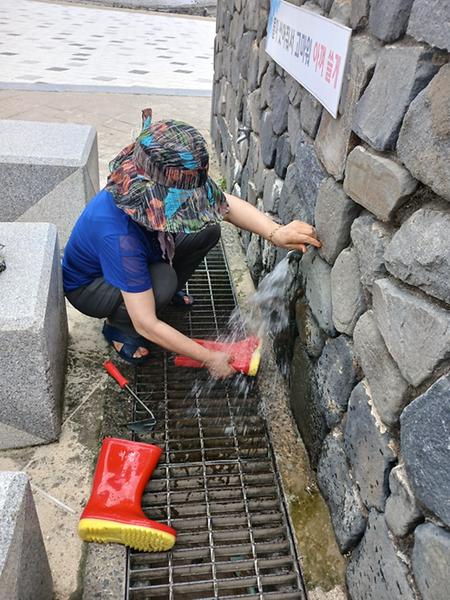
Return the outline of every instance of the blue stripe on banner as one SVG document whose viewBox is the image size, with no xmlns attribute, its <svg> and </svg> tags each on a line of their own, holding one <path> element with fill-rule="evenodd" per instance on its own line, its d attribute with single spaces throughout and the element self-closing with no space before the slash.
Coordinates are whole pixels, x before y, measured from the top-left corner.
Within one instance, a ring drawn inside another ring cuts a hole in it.
<svg viewBox="0 0 450 600">
<path fill-rule="evenodd" d="M 268 20 L 267 37 L 268 39 L 272 34 L 273 20 L 276 12 L 277 12 L 280 6 L 281 2 L 281 0 L 271 0 L 271 6 Z"/>
</svg>

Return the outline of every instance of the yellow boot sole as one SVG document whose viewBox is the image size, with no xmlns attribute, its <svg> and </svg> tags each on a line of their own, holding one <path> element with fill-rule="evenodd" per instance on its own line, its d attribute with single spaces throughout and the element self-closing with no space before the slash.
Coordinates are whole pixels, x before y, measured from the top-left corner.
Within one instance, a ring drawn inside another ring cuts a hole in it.
<svg viewBox="0 0 450 600">
<path fill-rule="evenodd" d="M 107 543 L 115 543 L 122 544 L 137 550 L 149 552 L 157 552 L 166 551 L 172 548 L 176 541 L 176 537 L 164 531 L 154 528 L 138 526 L 99 519 L 85 518 L 80 521 L 78 527 L 78 534 L 81 539 L 88 542 Z"/>
</svg>

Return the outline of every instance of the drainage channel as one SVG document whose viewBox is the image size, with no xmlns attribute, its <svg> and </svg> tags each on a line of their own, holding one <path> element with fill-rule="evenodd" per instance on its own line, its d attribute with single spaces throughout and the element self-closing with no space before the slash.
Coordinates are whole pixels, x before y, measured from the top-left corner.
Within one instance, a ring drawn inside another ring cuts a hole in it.
<svg viewBox="0 0 450 600">
<path fill-rule="evenodd" d="M 304 600 L 305 596 L 298 560 L 277 475 L 271 446 L 256 390 L 221 381 L 208 387 L 206 372 L 175 367 L 169 354 L 155 347 L 149 364 L 136 370 L 135 389 L 156 414 L 158 425 L 153 434 L 135 436 L 136 440 L 156 443 L 165 449 L 160 463 L 144 493 L 143 508 L 148 517 L 168 523 L 177 531 L 177 543 L 169 553 L 147 553 L 128 551 L 126 600 L 150 599 L 185 600 L 215 599 Z M 229 317 L 236 304 L 222 247 L 215 247 L 190 280 L 189 289 L 197 301 L 191 311 L 174 310 L 165 318 L 190 337 L 214 338 L 226 332 Z M 146 418 L 137 405 L 133 407 L 135 419 Z"/>
</svg>

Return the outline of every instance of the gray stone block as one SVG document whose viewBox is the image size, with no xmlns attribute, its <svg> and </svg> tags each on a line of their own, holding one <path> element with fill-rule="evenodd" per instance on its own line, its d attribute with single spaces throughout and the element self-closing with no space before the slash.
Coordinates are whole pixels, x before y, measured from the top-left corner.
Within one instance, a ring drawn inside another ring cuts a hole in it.
<svg viewBox="0 0 450 600">
<path fill-rule="evenodd" d="M 261 113 L 260 106 L 260 99 L 261 93 L 260 89 L 255 89 L 248 97 L 248 105 L 251 121 L 251 128 L 255 133 L 260 134 Z"/>
<path fill-rule="evenodd" d="M 273 127 L 274 133 L 278 135 L 283 133 L 287 129 L 288 119 L 288 112 L 289 100 L 284 82 L 282 78 L 278 76 L 274 81 L 272 87 L 272 101 L 273 123 Z"/>
<path fill-rule="evenodd" d="M 259 143 L 258 146 L 258 153 L 259 159 L 256 171 L 255 170 L 254 178 L 253 182 L 255 186 L 257 195 L 258 197 L 262 197 L 264 190 L 265 182 L 267 175 L 269 171 L 265 166 L 262 159 L 259 155 L 260 155 L 259 148 Z"/>
<path fill-rule="evenodd" d="M 349 26 L 350 22 L 351 10 L 352 0 L 334 0 L 329 14 L 329 18 L 345 26 Z"/>
<path fill-rule="evenodd" d="M 298 82 L 290 75 L 286 72 L 285 78 L 285 82 L 289 100 L 292 107 L 298 108 L 305 93 L 304 89 L 299 82 Z"/>
<path fill-rule="evenodd" d="M 350 228 L 353 221 L 360 211 L 361 207 L 350 199 L 343 190 L 342 185 L 338 184 L 332 177 L 322 182 L 318 193 L 315 214 L 315 225 L 318 237 L 323 246 L 319 249 L 320 256 L 332 265 L 341 251 L 347 246 L 350 240 Z"/>
<path fill-rule="evenodd" d="M 407 26 L 412 4 L 415 0 L 372 0 L 370 8 L 369 27 L 372 33 L 381 40 L 385 42 L 393 42 L 403 35 L 406 31 Z"/>
<path fill-rule="evenodd" d="M 326 340 L 326 335 L 318 325 L 304 296 L 303 296 L 296 302 L 295 309 L 295 314 L 299 338 L 308 355 L 315 358 L 319 357 L 321 353 Z"/>
<path fill-rule="evenodd" d="M 358 380 L 358 373 L 353 358 L 353 344 L 346 336 L 341 335 L 336 338 L 327 340 L 325 344 L 321 355 L 314 368 L 314 378 L 316 383 L 318 399 L 321 405 L 328 427 L 331 428 L 339 422 L 346 410 L 351 392 Z"/>
<path fill-rule="evenodd" d="M 291 153 L 289 137 L 287 133 L 286 133 L 278 137 L 278 140 L 276 146 L 275 173 L 281 178 L 283 178 L 286 176 L 286 172 L 291 160 Z"/>
<path fill-rule="evenodd" d="M 332 310 L 333 322 L 337 331 L 351 336 L 357 321 L 366 308 L 366 303 L 362 286 L 360 280 L 360 276 L 357 253 L 355 248 L 346 248 L 339 254 L 331 271 L 331 282 Z"/>
<path fill-rule="evenodd" d="M 265 179 L 263 196 L 263 200 L 264 210 L 268 212 L 275 213 L 277 212 L 280 198 L 284 183 L 281 179 L 277 177 L 275 172 L 271 169 Z"/>
<path fill-rule="evenodd" d="M 287 170 L 286 176 L 280 197 L 278 210 L 280 218 L 283 223 L 288 223 L 294 219 L 297 219 L 312 223 L 314 218 L 314 214 L 304 200 L 297 187 L 296 183 L 297 177 L 295 164 L 291 164 Z"/>
<path fill-rule="evenodd" d="M 273 131 L 273 120 L 272 111 L 267 110 L 262 114 L 261 125 L 261 155 L 264 165 L 269 168 L 273 168 L 275 161 L 277 138 Z"/>
<path fill-rule="evenodd" d="M 315 144 L 319 157 L 329 173 L 339 180 L 343 178 L 347 156 L 357 142 L 357 138 L 352 131 L 353 121 L 357 102 L 371 75 L 376 63 L 379 45 L 372 37 L 365 35 L 359 35 L 352 39 L 348 65 L 345 72 L 339 110 L 340 116 L 335 120 L 327 111 L 323 114 Z"/>
<path fill-rule="evenodd" d="M 353 553 L 347 568 L 347 584 L 350 596 L 354 600 L 416 600 L 416 595 L 413 591 L 408 580 L 409 572 L 400 552 L 391 538 L 384 520 L 383 515 L 378 514 L 376 510 L 371 510 L 365 534 L 360 544 Z"/>
<path fill-rule="evenodd" d="M 315 144 L 319 157 L 330 174 L 340 181 L 343 177 L 347 156 L 357 142 L 357 138 L 352 131 L 353 121 L 357 102 L 371 75 L 376 63 L 379 45 L 372 37 L 365 35 L 360 35 L 352 38 L 348 65 L 345 72 L 339 110 L 340 116 L 335 120 L 328 112 L 323 114 Z"/>
<path fill-rule="evenodd" d="M 236 183 L 235 183 L 232 189 L 232 194 L 238 197 L 241 197 L 241 190 L 240 186 Z"/>
<path fill-rule="evenodd" d="M 450 580 L 450 533 L 442 528 L 430 523 L 426 523 L 416 528 L 414 535 L 415 541 L 412 556 L 412 566 L 415 579 L 423 600 L 447 600 L 448 596 L 448 584 Z"/>
<path fill-rule="evenodd" d="M 39 523 L 27 475 L 19 472 L 0 472 L 0 596 L 6 600 L 51 600 L 53 596 L 53 583 Z"/>
<path fill-rule="evenodd" d="M 75 223 L 79 217 L 82 206 L 81 201 L 72 203 L 68 201 L 73 195 L 77 196 L 77 190 L 81 191 L 80 198 L 88 200 L 96 194 L 96 189 L 92 186 L 91 179 L 86 176 L 86 172 L 80 169 L 74 172 L 59 183 L 48 193 L 16 219 L 20 222 L 47 222 L 56 224 L 58 228 L 58 237 L 64 245 L 69 238 Z"/>
<path fill-rule="evenodd" d="M 389 353 L 379 331 L 372 310 L 363 314 L 357 323 L 353 334 L 355 355 L 364 372 L 369 384 L 374 404 L 383 422 L 389 425 L 397 424 L 399 416 L 407 402 L 408 384 L 403 378 L 396 364 Z"/>
<path fill-rule="evenodd" d="M 262 81 L 265 74 L 270 63 L 270 59 L 269 55 L 265 52 L 266 44 L 266 38 L 261 40 L 259 47 L 258 73 L 258 85 L 262 86 Z M 266 108 L 263 105 L 262 108 Z"/>
<path fill-rule="evenodd" d="M 435 52 L 420 45 L 410 46 L 393 46 L 385 47 L 381 52 L 376 65 L 375 72 L 366 90 L 356 106 L 353 129 L 357 135 L 377 150 L 381 151 L 394 149 L 396 144 L 403 118 L 410 103 L 416 96 L 429 82 L 439 68 Z M 384 102 L 379 102 L 382 97 Z"/>
<path fill-rule="evenodd" d="M 249 243 L 248 244 L 246 252 L 246 259 L 248 267 L 255 285 L 257 285 L 263 268 L 262 262 L 262 258 L 261 237 L 254 234 L 251 234 Z"/>
<path fill-rule="evenodd" d="M 441 242 L 450 240 L 450 213 L 425 208 L 417 211 L 403 224 L 386 249 L 385 258 L 386 267 L 392 274 L 410 285 L 417 286 L 428 294 L 450 303 L 450 244 Z"/>
<path fill-rule="evenodd" d="M 30 208 L 41 200 L 59 184 L 76 171 L 76 167 L 62 165 L 28 164 L 5 162 L 6 157 L 2 156 L 0 164 L 0 178 L 2 182 L 1 209 L 2 221 L 14 221 Z M 1 131 L 3 122 L 0 122 L 0 143 L 2 138 Z"/>
<path fill-rule="evenodd" d="M 407 33 L 420 41 L 425 41 L 431 45 L 440 48 L 450 50 L 450 29 L 449 25 L 450 17 L 450 5 L 448 0 L 415 0 L 411 13 L 408 25 Z"/>
<path fill-rule="evenodd" d="M 234 64 L 238 63 L 239 70 L 238 81 L 240 77 L 245 79 L 247 78 L 252 46 L 254 41 L 256 37 L 256 33 L 252 31 L 246 31 L 239 40 L 237 44 L 237 59 Z M 238 86 L 233 83 L 233 87 L 235 88 Z"/>
<path fill-rule="evenodd" d="M 303 257 L 300 266 L 300 272 L 303 277 L 306 297 L 313 314 L 319 325 L 328 335 L 334 336 L 336 333 L 332 318 L 331 287 L 331 268 L 315 251 L 311 250 Z"/>
<path fill-rule="evenodd" d="M 261 108 L 265 108 L 267 106 L 272 108 L 272 89 L 274 81 L 276 77 L 275 68 L 275 64 L 272 60 L 268 65 L 265 73 L 263 77 L 262 77 L 260 89 L 261 89 Z"/>
<path fill-rule="evenodd" d="M 227 54 L 227 67 L 225 75 L 230 82 L 233 89 L 236 90 L 239 85 L 239 80 L 240 66 L 238 52 L 231 45 Z M 232 108 L 228 106 L 228 111 Z"/>
<path fill-rule="evenodd" d="M 248 90 L 252 91 L 253 90 L 258 89 L 258 75 L 259 63 L 258 65 L 259 57 L 259 47 L 256 41 L 253 41 L 252 45 L 250 49 L 250 54 L 247 79 Z"/>
<path fill-rule="evenodd" d="M 300 116 L 301 125 L 304 131 L 313 139 L 316 137 L 323 109 L 322 105 L 309 93 L 305 93 L 301 103 Z"/>
<path fill-rule="evenodd" d="M 351 238 L 358 255 L 359 266 L 362 284 L 371 291 L 374 281 L 383 276 L 386 272 L 384 261 L 385 248 L 393 236 L 394 230 L 392 227 L 376 220 L 371 214 L 366 213 L 355 219 L 351 227 Z"/>
<path fill-rule="evenodd" d="M 310 213 L 314 216 L 317 195 L 320 183 L 328 176 L 318 158 L 313 144 L 309 142 L 303 134 L 300 134 L 297 145 L 295 156 L 295 162 L 297 177 L 297 186 L 304 200 L 308 207 Z"/>
<path fill-rule="evenodd" d="M 450 357 L 450 312 L 430 302 L 426 299 L 410 290 L 399 286 L 387 279 L 380 279 L 373 285 L 373 307 L 378 326 L 390 353 L 396 362 L 404 378 L 414 386 L 420 385 L 424 380 L 432 375 L 439 363 Z"/>
<path fill-rule="evenodd" d="M 67 324 L 61 274 L 60 255 L 55 225 L 40 223 L 0 223 L 0 238 L 5 246 L 4 253 L 8 267 L 1 276 L 0 297 L 0 345 L 2 349 L 0 364 L 0 449 L 47 443 L 58 438 L 60 429 L 61 409 L 63 394 L 67 340 Z"/>
<path fill-rule="evenodd" d="M 360 33 L 352 37 L 349 50 L 349 57 L 344 74 L 342 90 L 339 105 L 339 114 L 343 114 L 348 113 L 348 121 L 352 127 L 354 112 L 356 105 L 373 74 L 382 45 L 377 39 L 366 33 Z"/>
<path fill-rule="evenodd" d="M 448 167 L 450 159 L 450 137 L 448 133 L 450 129 L 450 64 L 443 67 L 427 87 L 417 97 L 411 104 L 403 122 L 397 146 L 399 157 L 412 174 L 427 185 L 440 196 L 450 200 L 450 175 Z"/>
<path fill-rule="evenodd" d="M 346 161 L 348 154 L 354 147 L 357 142 L 356 136 L 352 133 L 350 124 L 348 120 L 342 116 L 338 116 L 335 120 L 326 110 L 322 116 L 317 136 L 315 142 L 315 147 L 319 157 L 329 174 L 339 181 L 343 179 Z M 348 115 L 350 107 L 345 109 Z"/>
<path fill-rule="evenodd" d="M 245 28 L 250 30 L 257 31 L 259 22 L 259 8 L 260 4 L 259 0 L 246 0 L 243 15 L 244 13 L 244 22 Z"/>
<path fill-rule="evenodd" d="M 52 123 L 7 120 L 0 122 L 0 179 L 2 183 L 2 194 L 0 200 L 0 212 L 3 221 L 13 221 L 19 219 L 33 222 L 47 220 L 57 225 L 62 245 L 64 245 L 75 222 L 87 202 L 99 189 L 97 141 L 95 129 L 87 125 Z"/>
<path fill-rule="evenodd" d="M 320 455 L 322 444 L 327 433 L 327 429 L 321 406 L 317 400 L 312 379 L 312 362 L 303 348 L 298 337 L 294 345 L 293 357 L 291 367 L 290 390 L 290 401 L 293 414 L 296 421 L 304 443 L 308 451 L 311 461 L 312 467 L 316 466 Z"/>
<path fill-rule="evenodd" d="M 259 20 L 257 32 L 257 38 L 259 44 L 263 38 L 265 38 L 267 31 L 267 26 L 269 14 L 270 7 L 262 6 L 260 2 L 258 10 L 259 16 Z"/>
<path fill-rule="evenodd" d="M 249 138 L 249 155 L 246 164 L 249 170 L 249 176 L 254 179 L 261 159 L 260 152 L 260 139 L 255 133 L 251 132 Z M 233 158 L 233 151 L 230 151 L 229 156 L 229 160 Z"/>
<path fill-rule="evenodd" d="M 333 3 L 333 0 L 317 0 L 317 4 L 325 11 L 328 12 L 330 9 Z"/>
<path fill-rule="evenodd" d="M 299 108 L 294 106 L 291 103 L 288 108 L 288 130 L 289 138 L 291 146 L 291 154 L 295 156 L 295 154 L 299 136 L 301 131 L 300 118 L 300 112 Z"/>
<path fill-rule="evenodd" d="M 354 389 L 350 397 L 344 437 L 346 454 L 352 467 L 355 481 L 358 486 L 362 499 L 367 507 L 383 511 L 388 493 L 388 479 L 390 470 L 396 459 L 394 448 L 393 439 L 380 419 L 374 407 L 367 381 L 363 380 Z"/>
<path fill-rule="evenodd" d="M 355 29 L 365 26 L 367 22 L 369 14 L 369 9 L 370 5 L 369 0 L 353 0 L 352 2 L 350 18 L 350 28 Z"/>
<path fill-rule="evenodd" d="M 344 182 L 344 190 L 354 201 L 363 206 L 383 221 L 389 221 L 393 213 L 404 203 L 408 196 L 414 192 L 417 186 L 417 182 L 406 169 L 391 159 L 376 153 L 361 146 L 357 146 L 350 154 L 347 160 L 346 176 Z"/>
<path fill-rule="evenodd" d="M 330 510 L 333 527 L 339 547 L 342 553 L 348 552 L 358 543 L 364 531 L 366 524 L 366 510 L 360 499 L 359 494 L 353 482 L 347 462 L 341 437 L 331 433 L 325 440 L 317 470 L 317 481 Z"/>
<path fill-rule="evenodd" d="M 219 115 L 217 120 L 219 128 L 220 133 L 220 137 L 224 155 L 227 156 L 229 152 L 232 145 L 232 141 L 230 132 L 228 124 L 226 120 L 220 115 Z"/>
<path fill-rule="evenodd" d="M 385 517 L 386 523 L 393 534 L 399 537 L 403 537 L 408 534 L 422 517 L 422 513 L 412 491 L 403 465 L 398 465 L 392 469 L 389 478 L 389 487 L 391 493 L 386 502 Z"/>
<path fill-rule="evenodd" d="M 303 7 L 319 15 L 324 16 L 331 6 L 333 0 L 321 0 L 317 3 L 313 0 L 307 0 L 303 3 Z M 301 2 L 304 0 L 298 0 Z"/>
<path fill-rule="evenodd" d="M 450 374 L 442 377 L 425 392 L 405 408 L 400 419 L 401 448 L 406 470 L 414 492 L 419 502 L 439 517 L 446 525 L 450 527 L 450 467 L 448 438 L 450 407 Z"/>
</svg>

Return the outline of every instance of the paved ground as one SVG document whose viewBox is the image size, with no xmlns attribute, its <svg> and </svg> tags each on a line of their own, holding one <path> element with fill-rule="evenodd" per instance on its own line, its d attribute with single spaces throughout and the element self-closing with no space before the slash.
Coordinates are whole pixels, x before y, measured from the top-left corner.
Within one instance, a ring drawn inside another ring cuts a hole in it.
<svg viewBox="0 0 450 600">
<path fill-rule="evenodd" d="M 0 3 L 0 88 L 30 89 L 101 90 L 146 93 L 181 93 L 185 95 L 210 95 L 212 86 L 215 22 L 210 19 L 164 15 L 152 13 L 65 4 L 56 4 L 31 0 L 16 0 Z"/>
<path fill-rule="evenodd" d="M 108 164 L 124 146 L 130 143 L 134 134 L 140 130 L 142 108 L 152 107 L 154 119 L 176 118 L 195 125 L 208 140 L 209 133 L 210 113 L 210 97 L 201 98 L 174 96 L 99 93 L 33 92 L 10 90 L 0 90 L 0 119 L 9 119 L 60 122 L 86 123 L 95 127 L 98 133 L 99 151 L 100 185 L 104 184 L 108 170 Z"/>
<path fill-rule="evenodd" d="M 91 467 L 95 462 L 105 403 L 116 403 L 119 411 L 127 396 L 118 392 L 113 382 L 108 381 L 101 364 L 110 355 L 100 331 L 101 321 L 83 316 L 68 305 L 70 339 L 67 378 L 66 382 L 64 420 L 60 442 L 45 446 L 9 451 L 0 451 L 0 470 L 22 470 L 30 476 L 39 518 L 54 580 L 56 600 L 67 600 L 79 586 L 78 573 L 83 561 L 83 545 L 77 536 L 76 529 L 80 513 L 90 491 Z M 101 181 L 102 186 L 107 173 L 107 163 L 131 138 L 131 131 L 139 126 L 142 107 L 153 106 L 155 118 L 175 117 L 196 125 L 207 137 L 210 114 L 210 99 L 169 96 L 143 96 L 139 95 L 9 91 L 0 91 L 0 119 L 10 118 L 26 120 L 90 123 L 98 130 Z M 123 565 L 120 547 L 112 546 L 109 552 L 118 553 L 119 563 Z M 94 581 L 90 580 L 90 585 L 103 586 L 96 572 Z M 127 430 L 118 432 L 122 437 Z M 121 421 L 127 420 L 122 414 Z"/>
<path fill-rule="evenodd" d="M 58 0 L 59 2 L 85 4 L 99 4 L 105 6 L 136 8 L 162 12 L 180 13 L 185 14 L 208 16 L 215 16 L 217 4 L 217 0 Z"/>
</svg>

